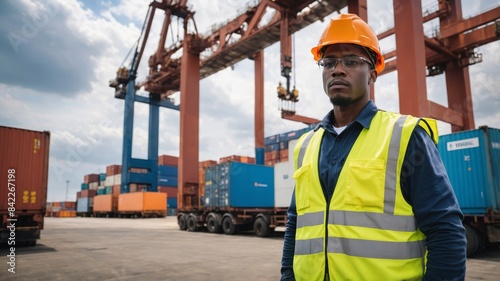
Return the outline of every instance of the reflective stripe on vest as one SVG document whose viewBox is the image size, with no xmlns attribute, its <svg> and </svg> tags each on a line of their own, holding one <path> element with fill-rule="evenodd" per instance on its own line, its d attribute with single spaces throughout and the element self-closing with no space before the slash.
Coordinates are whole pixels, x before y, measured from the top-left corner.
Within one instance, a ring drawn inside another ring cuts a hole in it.
<svg viewBox="0 0 500 281">
<path fill-rule="evenodd" d="M 365 227 L 388 230 L 408 232 L 412 232 L 418 230 L 414 216 L 394 216 L 395 200 L 396 196 L 397 168 L 400 145 L 403 127 L 407 116 L 400 116 L 394 125 L 389 145 L 387 164 L 385 175 L 384 208 L 384 213 L 341 211 L 329 211 L 328 223 L 337 225 Z M 329 237 L 327 251 L 333 253 L 342 253 L 353 256 L 357 256 L 371 258 L 380 258 L 401 259 L 422 258 L 425 254 L 425 242 L 419 241 L 398 243 L 394 242 L 373 241 L 354 239 Z M 313 238 L 315 239 L 296 240 L 296 244 L 295 255 L 303 255 L 317 253 L 322 251 L 323 243 L 323 238 Z M 297 228 L 322 225 L 324 222 L 324 212 L 315 212 L 313 213 L 308 213 L 297 216 Z M 314 132 L 311 132 L 305 139 L 300 149 L 297 162 L 299 169 L 302 165 L 306 149 Z M 380 251 L 381 246 L 385 251 Z M 409 256 L 402 253 L 410 253 Z"/>
</svg>

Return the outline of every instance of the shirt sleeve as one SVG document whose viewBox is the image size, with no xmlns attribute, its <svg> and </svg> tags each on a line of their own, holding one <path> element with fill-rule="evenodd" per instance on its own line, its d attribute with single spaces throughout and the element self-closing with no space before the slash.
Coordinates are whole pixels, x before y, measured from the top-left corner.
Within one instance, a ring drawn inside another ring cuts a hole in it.
<svg viewBox="0 0 500 281">
<path fill-rule="evenodd" d="M 290 205 L 287 212 L 287 220 L 285 233 L 284 238 L 284 242 L 282 259 L 281 264 L 281 277 L 280 281 L 294 281 L 293 263 L 295 242 L 296 225 L 297 215 L 296 209 L 295 196 L 294 192 L 293 192 Z"/>
<path fill-rule="evenodd" d="M 405 198 L 412 207 L 420 230 L 425 234 L 428 254 L 424 280 L 464 280 L 466 263 L 466 241 L 465 230 L 462 224 L 463 216 L 440 156 L 434 143 L 422 127 L 417 126 L 412 135 L 406 153 L 401 176 L 401 184 Z"/>
</svg>

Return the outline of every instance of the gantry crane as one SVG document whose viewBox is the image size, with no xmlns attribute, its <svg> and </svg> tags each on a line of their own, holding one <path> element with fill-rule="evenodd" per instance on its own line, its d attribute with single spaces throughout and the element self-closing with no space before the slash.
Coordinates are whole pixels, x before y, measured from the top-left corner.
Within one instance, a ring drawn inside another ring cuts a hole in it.
<svg viewBox="0 0 500 281">
<path fill-rule="evenodd" d="M 126 171 L 131 167 L 154 169 L 152 161 L 157 157 L 158 134 L 151 134 L 151 124 L 157 125 L 157 114 L 150 114 L 150 148 L 148 161 L 143 161 L 131 158 L 132 115 L 136 88 L 141 87 L 150 92 L 150 101 L 157 102 L 157 96 L 168 97 L 172 92 L 180 91 L 180 153 L 178 167 L 179 211 L 199 207 L 198 186 L 199 109 L 199 80 L 248 58 L 255 60 L 255 145 L 256 163 L 262 164 L 264 157 L 264 56 L 263 49 L 277 42 L 281 42 L 281 74 L 289 81 L 292 64 L 291 34 L 346 7 L 349 13 L 354 13 L 367 20 L 367 0 L 262 0 L 257 4 L 248 6 L 245 12 L 225 24 L 212 29 L 208 36 L 201 37 L 197 31 L 190 33 L 187 29 L 187 22 L 195 14 L 186 7 L 187 0 L 155 0 L 151 4 L 142 46 L 135 57 L 126 79 L 119 75 L 116 82 L 110 84 L 120 92 L 125 88 L 125 106 L 123 166 L 128 175 L 122 176 L 124 185 L 139 177 Z M 420 1 L 400 0 L 394 2 L 395 28 L 378 35 L 381 39 L 391 34 L 396 34 L 396 50 L 385 54 L 386 68 L 382 74 L 398 69 L 400 112 L 406 114 L 436 118 L 452 124 L 452 131 L 474 128 L 468 66 L 478 60 L 473 48 L 499 39 L 500 30 L 500 7 L 495 8 L 480 15 L 467 19 L 462 18 L 460 1 L 438 0 L 438 10 L 423 16 Z M 165 10 L 166 15 L 157 52 L 149 60 L 150 72 L 145 81 L 135 85 L 135 76 L 149 31 L 155 8 Z M 427 100 L 425 85 L 425 76 L 439 73 L 444 70 L 446 76 L 449 107 L 447 108 Z M 164 47 L 167 31 L 172 14 L 184 19 L 184 38 L 169 48 Z M 427 38 L 423 32 L 423 23 L 436 17 L 440 17 L 440 30 L 434 38 Z M 283 118 L 306 123 L 320 121 L 285 111 Z M 268 9 L 274 10 L 274 16 L 266 23 L 262 19 Z M 174 58 L 174 54 L 182 49 L 182 58 Z M 397 60 L 406 62 L 397 66 Z M 427 65 L 428 75 L 425 70 Z"/>
</svg>

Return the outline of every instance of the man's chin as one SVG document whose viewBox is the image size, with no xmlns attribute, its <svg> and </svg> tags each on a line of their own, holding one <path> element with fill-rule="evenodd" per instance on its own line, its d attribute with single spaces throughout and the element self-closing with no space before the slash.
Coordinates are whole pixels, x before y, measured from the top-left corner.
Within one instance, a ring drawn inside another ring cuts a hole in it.
<svg viewBox="0 0 500 281">
<path fill-rule="evenodd" d="M 340 97 L 336 96 L 337 97 L 330 98 L 330 101 L 333 105 L 338 106 L 347 106 L 352 104 L 353 102 L 353 100 L 349 98 L 344 97 Z"/>
</svg>

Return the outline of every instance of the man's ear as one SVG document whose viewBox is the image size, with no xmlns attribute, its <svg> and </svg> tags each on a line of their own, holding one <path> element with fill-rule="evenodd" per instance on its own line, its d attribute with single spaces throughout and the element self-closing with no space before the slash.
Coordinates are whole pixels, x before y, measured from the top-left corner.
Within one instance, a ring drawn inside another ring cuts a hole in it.
<svg viewBox="0 0 500 281">
<path fill-rule="evenodd" d="M 368 84 L 372 84 L 376 82 L 375 81 L 377 80 L 378 75 L 376 71 L 374 70 L 373 69 L 370 73 L 370 77 L 368 81 Z"/>
</svg>

